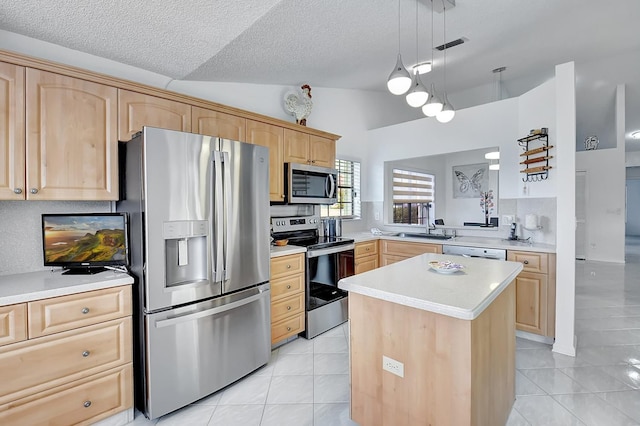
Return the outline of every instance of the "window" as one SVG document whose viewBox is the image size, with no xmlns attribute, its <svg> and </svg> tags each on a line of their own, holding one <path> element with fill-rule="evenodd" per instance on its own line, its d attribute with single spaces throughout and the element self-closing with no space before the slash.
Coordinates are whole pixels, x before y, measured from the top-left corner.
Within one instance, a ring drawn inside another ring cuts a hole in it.
<svg viewBox="0 0 640 426">
<path fill-rule="evenodd" d="M 435 197 L 435 176 L 427 173 L 394 168 L 392 171 L 392 180 L 393 218 L 392 223 L 403 224 L 427 224 L 427 222 L 434 213 L 433 204 Z"/>
<path fill-rule="evenodd" d="M 360 218 L 361 214 L 360 193 L 360 162 L 340 159 L 335 159 L 335 167 L 338 171 L 337 194 L 337 203 L 330 206 L 321 206 L 321 216 L 328 217 Z"/>
</svg>

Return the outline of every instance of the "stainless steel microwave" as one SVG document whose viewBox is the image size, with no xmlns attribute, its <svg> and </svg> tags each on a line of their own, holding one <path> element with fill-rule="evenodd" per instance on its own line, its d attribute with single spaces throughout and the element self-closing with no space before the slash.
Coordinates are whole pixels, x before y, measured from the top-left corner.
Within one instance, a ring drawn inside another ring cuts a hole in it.
<svg viewBox="0 0 640 426">
<path fill-rule="evenodd" d="M 285 199 L 287 203 L 296 204 L 334 204 L 337 200 L 337 195 L 338 171 L 334 169 L 308 165 L 295 163 L 285 163 Z"/>
</svg>

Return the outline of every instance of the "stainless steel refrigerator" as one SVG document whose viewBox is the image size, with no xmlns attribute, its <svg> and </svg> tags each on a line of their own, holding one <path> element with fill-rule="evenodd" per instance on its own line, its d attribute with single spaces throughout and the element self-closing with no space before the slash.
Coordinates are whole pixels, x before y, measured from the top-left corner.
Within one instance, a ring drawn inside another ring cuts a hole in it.
<svg viewBox="0 0 640 426">
<path fill-rule="evenodd" d="M 134 304 L 136 317 L 134 370 L 137 407 L 148 417 L 153 419 L 182 407 L 222 388 L 267 363 L 270 356 L 270 329 L 269 155 L 267 148 L 250 144 L 195 134 L 146 127 L 130 141 L 120 145 L 122 194 L 116 210 L 129 213 L 131 270 L 137 279 Z"/>
</svg>

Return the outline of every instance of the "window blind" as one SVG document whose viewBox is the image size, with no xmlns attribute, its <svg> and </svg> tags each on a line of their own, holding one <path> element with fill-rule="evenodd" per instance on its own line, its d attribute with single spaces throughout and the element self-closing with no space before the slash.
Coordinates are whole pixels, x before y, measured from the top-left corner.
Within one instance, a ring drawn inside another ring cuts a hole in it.
<svg viewBox="0 0 640 426">
<path fill-rule="evenodd" d="M 410 203 L 426 203 L 434 201 L 434 175 L 425 173 L 418 172 L 399 169 L 393 169 L 393 204 Z"/>
</svg>

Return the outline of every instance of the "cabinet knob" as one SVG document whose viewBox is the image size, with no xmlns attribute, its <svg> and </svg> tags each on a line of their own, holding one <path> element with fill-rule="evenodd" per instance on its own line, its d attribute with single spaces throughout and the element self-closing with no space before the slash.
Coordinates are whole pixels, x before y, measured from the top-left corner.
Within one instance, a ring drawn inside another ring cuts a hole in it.
<svg viewBox="0 0 640 426">
<path fill-rule="evenodd" d="M 81 312 L 83 313 L 81 314 L 87 314 L 91 311 L 90 310 L 88 307 L 84 307 Z"/>
<path fill-rule="evenodd" d="M 316 160 L 311 160 L 311 163 L 314 164 L 316 163 Z"/>
<path fill-rule="evenodd" d="M 287 266 L 287 269 L 290 269 L 291 267 L 291 266 L 289 263 Z"/>
<path fill-rule="evenodd" d="M 370 251 L 370 248 L 368 247 L 364 250 L 369 251 Z"/>
<path fill-rule="evenodd" d="M 91 401 L 85 401 L 83 404 L 85 408 L 89 408 L 91 405 L 92 404 Z"/>
<path fill-rule="evenodd" d="M 23 192 L 21 188 L 15 188 L 13 192 L 16 194 L 21 194 Z"/>
<path fill-rule="evenodd" d="M 287 285 L 286 289 L 287 287 L 287 289 L 291 289 L 291 285 Z"/>
<path fill-rule="evenodd" d="M 287 309 L 288 311 L 291 310 L 291 306 L 287 306 Z"/>
<path fill-rule="evenodd" d="M 31 194 L 36 194 L 38 193 L 38 189 L 36 188 L 31 188 L 30 191 Z"/>
<path fill-rule="evenodd" d="M 287 327 L 287 331 L 291 331 L 291 327 Z"/>
<path fill-rule="evenodd" d="M 90 355 L 90 351 L 86 350 L 84 352 L 83 350 L 82 356 L 86 358 L 87 357 Z"/>
<path fill-rule="evenodd" d="M 285 198 L 285 195 L 283 194 L 282 193 L 280 197 L 283 199 Z"/>
<path fill-rule="evenodd" d="M 524 264 L 526 265 L 530 263 L 529 262 L 528 260 L 524 260 L 523 263 Z"/>
</svg>

